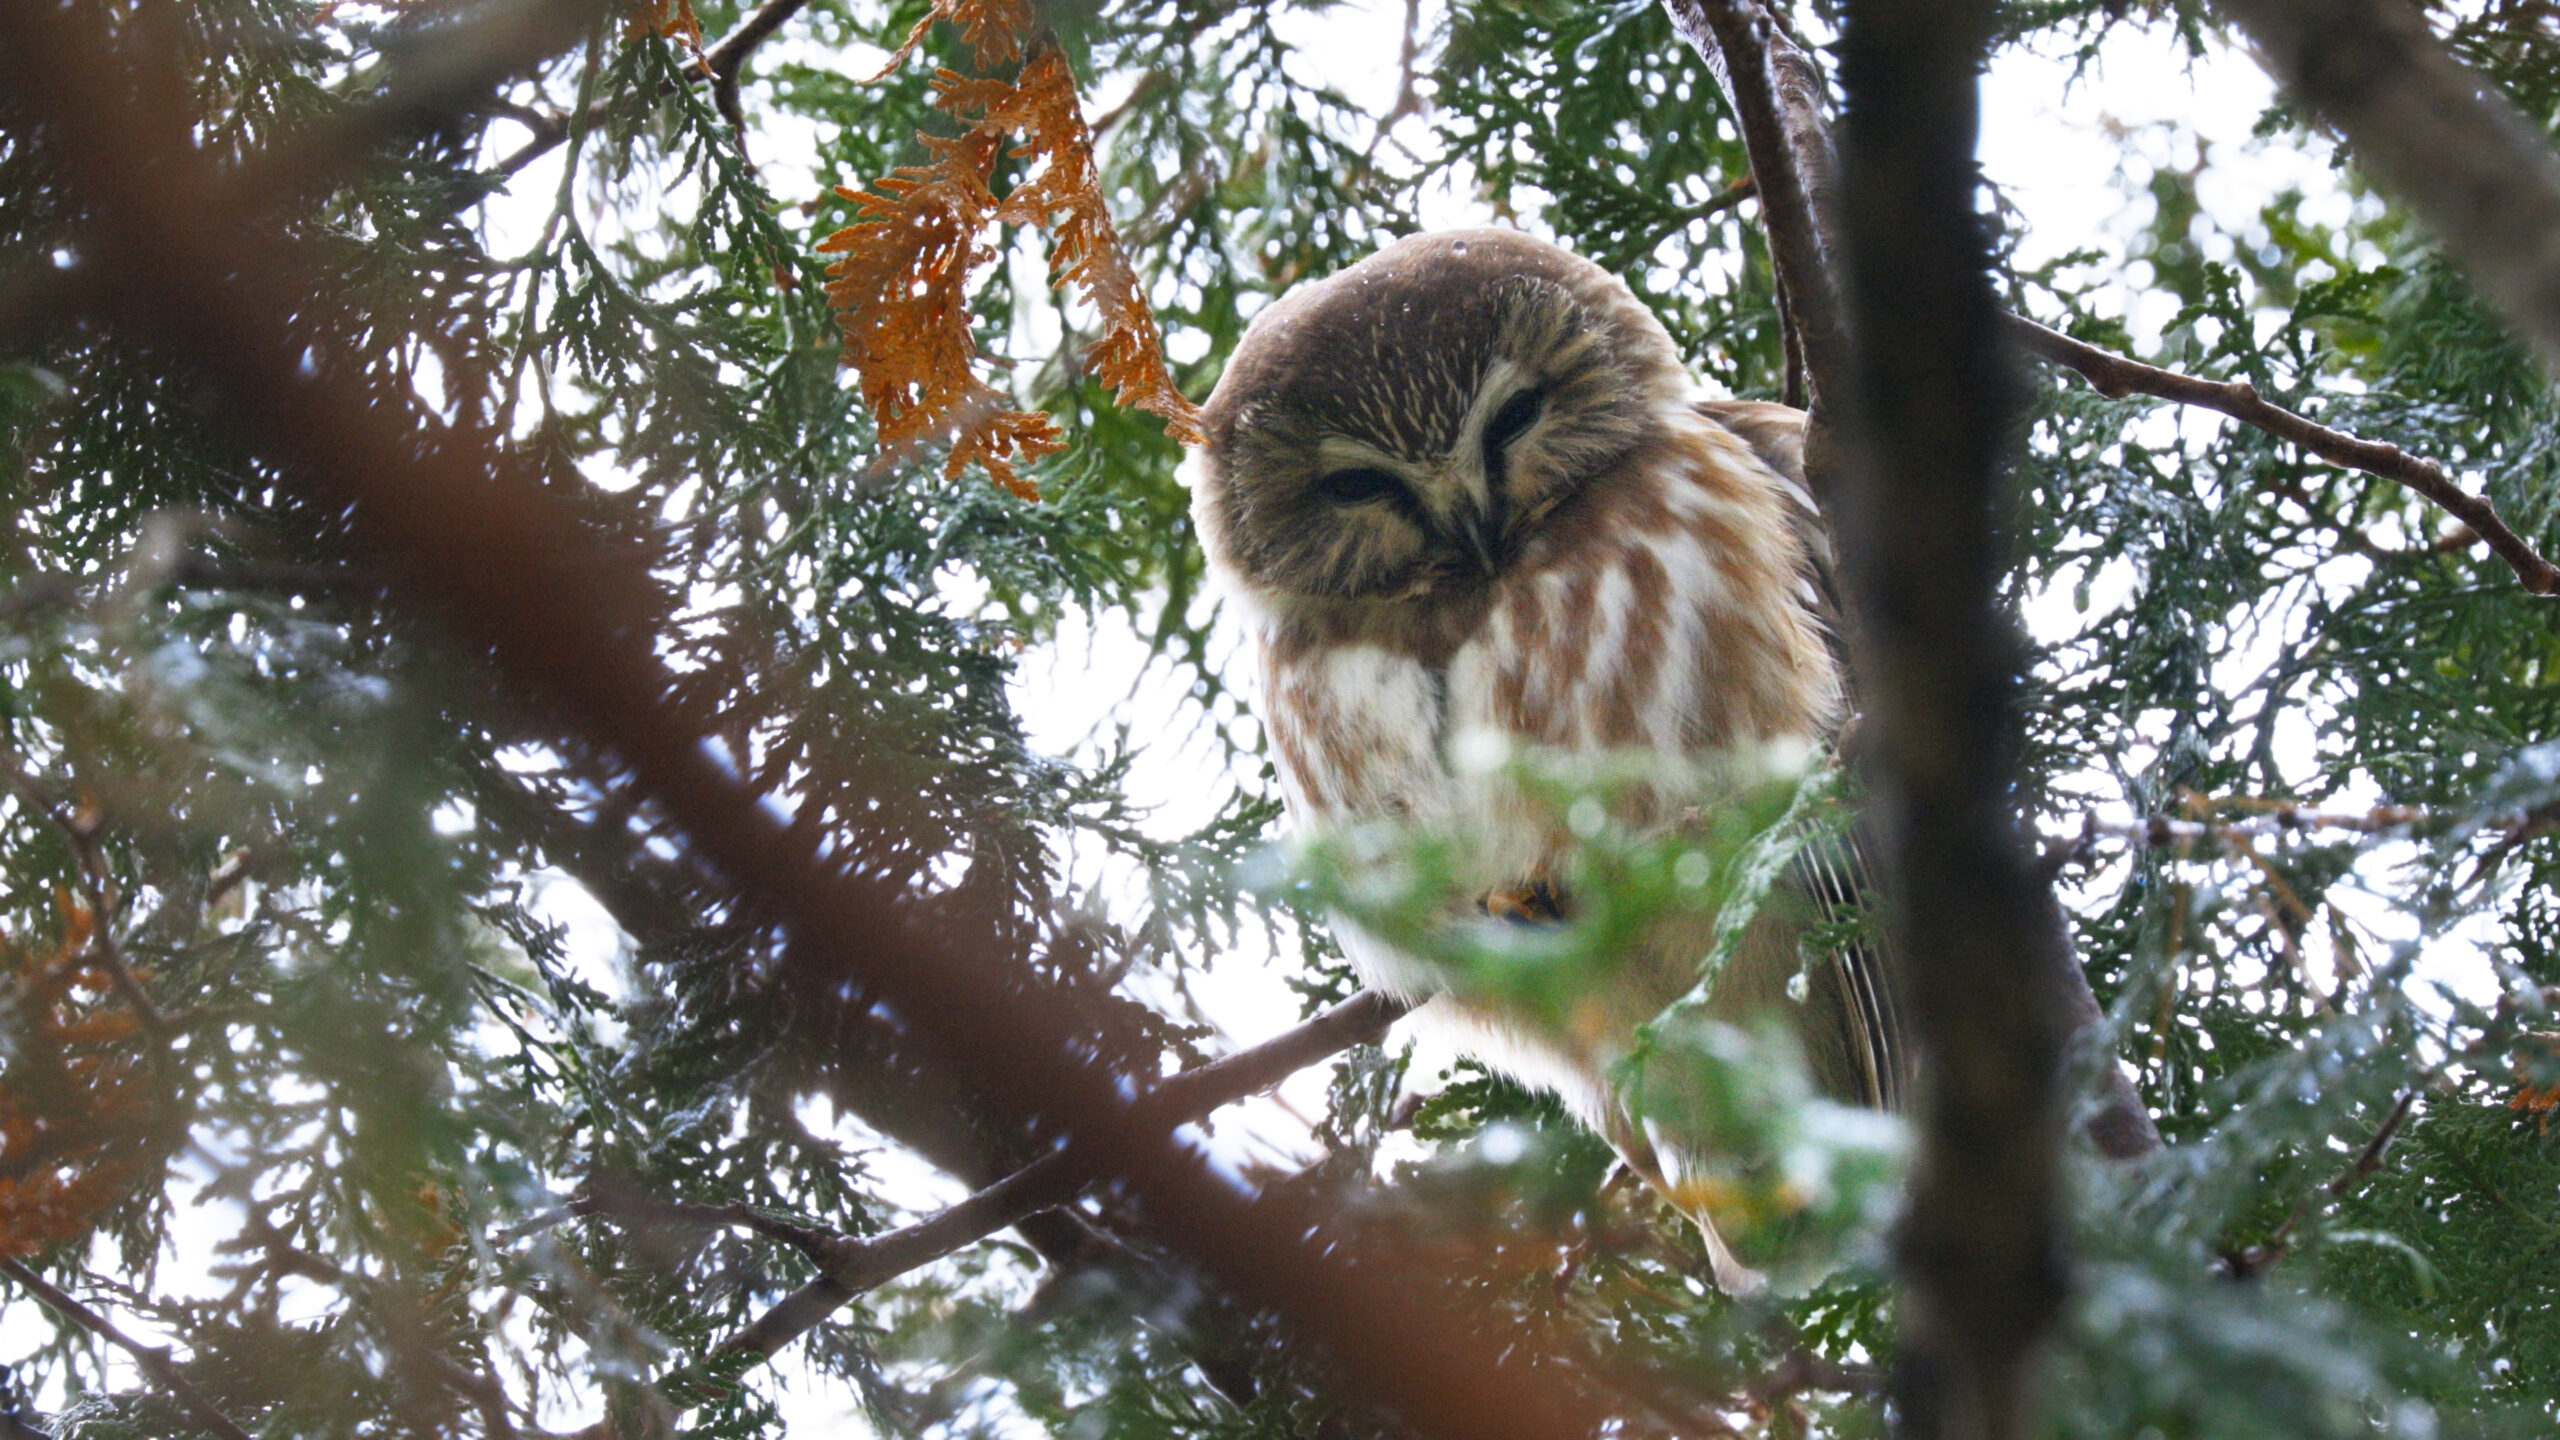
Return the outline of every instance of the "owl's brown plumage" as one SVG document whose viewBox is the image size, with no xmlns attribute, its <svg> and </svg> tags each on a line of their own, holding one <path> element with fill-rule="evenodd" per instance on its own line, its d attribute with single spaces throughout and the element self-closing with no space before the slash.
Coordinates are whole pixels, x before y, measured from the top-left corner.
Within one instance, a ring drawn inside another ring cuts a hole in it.
<svg viewBox="0 0 2560 1440">
<path fill-rule="evenodd" d="M 1416 236 L 1285 297 L 1255 319 L 1210 402 L 1193 510 L 1211 562 L 1248 611 L 1262 662 L 1263 712 L 1294 824 L 1312 833 L 1403 817 L 1467 837 L 1478 891 L 1517 896 L 1558 879 L 1556 825 L 1503 781 L 1457 759 L 1484 739 L 1561 755 L 1652 751 L 1672 774 L 1717 757 L 1821 740 L 1836 723 L 1841 680 L 1814 607 L 1802 487 L 1768 462 L 1789 463 L 1794 411 L 1702 401 L 1665 330 L 1621 282 L 1596 266 L 1523 234 L 1487 230 Z M 1635 1028 L 1693 986 L 1711 918 L 1679 917 L 1661 923 L 1559 1030 L 1443 1000 L 1422 1012 L 1464 1032 L 1462 1044 L 1527 1080 L 1552 1086 L 1657 1181 L 1680 1166 L 1676 1137 L 1657 1155 L 1612 1102 L 1603 1078 Z M 1734 1018 L 1779 1008 L 1796 1017 L 1823 1084 L 1840 1096 L 1888 1104 L 1898 1089 L 1889 1004 L 1872 974 L 1831 973 L 1799 1005 L 1784 993 L 1800 964 L 1782 905 L 1758 922 L 1720 977 L 1711 1008 Z M 1421 965 L 1345 925 L 1344 946 L 1370 982 L 1416 997 L 1435 988 Z M 1641 826 L 1679 826 L 1693 796 L 1665 794 L 1621 817 Z M 1847 883 L 1808 860 L 1798 890 L 1817 908 L 1846 899 Z"/>
</svg>

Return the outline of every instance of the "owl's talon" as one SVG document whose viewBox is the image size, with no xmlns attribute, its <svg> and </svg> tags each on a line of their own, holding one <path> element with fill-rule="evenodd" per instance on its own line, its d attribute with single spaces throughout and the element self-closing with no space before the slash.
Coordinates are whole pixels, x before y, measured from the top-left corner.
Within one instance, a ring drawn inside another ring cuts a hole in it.
<svg viewBox="0 0 2560 1440">
<path fill-rule="evenodd" d="M 1489 917 L 1520 925 L 1556 924 L 1563 918 L 1560 903 L 1553 889 L 1542 881 L 1523 887 L 1489 890 L 1477 899 L 1478 908 Z"/>
</svg>

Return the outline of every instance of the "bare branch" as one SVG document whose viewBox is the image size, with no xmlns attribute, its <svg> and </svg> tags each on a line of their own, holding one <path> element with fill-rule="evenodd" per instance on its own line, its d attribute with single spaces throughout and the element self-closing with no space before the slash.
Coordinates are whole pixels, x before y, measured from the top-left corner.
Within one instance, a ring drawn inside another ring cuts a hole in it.
<svg viewBox="0 0 2560 1440">
<path fill-rule="evenodd" d="M 2216 411 L 2280 438 L 2323 460 L 2395 482 L 2448 512 L 2511 566 L 2526 592 L 2544 596 L 2560 593 L 2560 572 L 2505 523 L 2488 499 L 2467 493 L 2443 466 L 2385 442 L 2368 440 L 2319 424 L 2264 399 L 2246 381 L 2224 382 L 2179 374 L 2103 350 L 2013 314 L 2005 318 L 2009 335 L 2023 350 L 2078 371 L 2100 394 L 2113 398 L 2142 394 Z"/>
<path fill-rule="evenodd" d="M 2560 372 L 2560 162 L 2537 127 L 2516 112 L 2488 81 L 2455 61 L 2428 30 L 2422 9 L 2392 0 L 2224 0 L 2224 6 L 2255 42 L 2260 62 L 2298 99 L 2345 135 L 2360 166 L 2432 228 L 2446 252 L 2541 355 L 2547 368 Z"/>
<path fill-rule="evenodd" d="M 636 1187 L 624 1181 L 600 1178 L 589 1182 L 580 1196 L 570 1204 L 534 1218 L 507 1232 L 510 1240 L 574 1215 L 602 1216 L 629 1225 L 667 1223 L 712 1229 L 740 1227 L 789 1245 L 815 1264 L 828 1264 L 845 1237 L 830 1229 L 808 1226 L 741 1204 L 713 1205 L 666 1201 L 640 1193 Z"/>
<path fill-rule="evenodd" d="M 759 46 L 805 6 L 808 0 L 768 0 L 705 56 L 705 64 L 711 75 L 715 107 L 742 135 L 746 127 L 739 97 L 739 86 L 746 61 Z"/>
<path fill-rule="evenodd" d="M 189 1381 L 164 1348 L 148 1346 L 128 1335 L 101 1314 L 56 1287 L 17 1258 L 0 1258 L 0 1272 L 19 1284 L 46 1307 L 130 1355 L 148 1378 L 178 1401 L 203 1430 L 224 1440 L 253 1440 L 249 1433 L 231 1420 Z"/>
</svg>

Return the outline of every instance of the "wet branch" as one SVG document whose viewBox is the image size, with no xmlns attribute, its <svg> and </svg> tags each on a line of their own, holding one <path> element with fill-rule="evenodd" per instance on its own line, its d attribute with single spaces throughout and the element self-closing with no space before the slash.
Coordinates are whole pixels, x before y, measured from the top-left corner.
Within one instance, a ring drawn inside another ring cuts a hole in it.
<svg viewBox="0 0 2560 1440">
<path fill-rule="evenodd" d="M 2169 371 L 2103 350 L 2013 314 L 2005 320 L 2010 339 L 2028 352 L 2078 372 L 2102 395 L 2115 399 L 2138 393 L 2218 412 L 2266 432 L 2328 462 L 2393 481 L 2450 513 L 2510 565 L 2529 594 L 2548 596 L 2560 592 L 2560 571 L 2506 524 L 2488 500 L 2465 491 L 2444 466 L 2385 442 L 2367 440 L 2320 424 L 2266 400 L 2247 381 L 2215 381 Z"/>
</svg>

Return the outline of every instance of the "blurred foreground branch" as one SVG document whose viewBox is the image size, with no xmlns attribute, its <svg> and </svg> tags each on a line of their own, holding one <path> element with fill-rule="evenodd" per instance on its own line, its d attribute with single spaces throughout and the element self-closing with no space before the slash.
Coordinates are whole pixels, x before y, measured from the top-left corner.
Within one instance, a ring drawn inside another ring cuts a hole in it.
<svg viewBox="0 0 2560 1440">
<path fill-rule="evenodd" d="M 167 1393 L 208 1433 L 226 1440 L 253 1440 L 249 1433 L 229 1418 L 189 1381 L 164 1348 L 146 1345 L 128 1335 L 107 1318 L 50 1283 L 17 1258 L 0 1258 L 0 1272 L 35 1296 L 44 1306 L 127 1353 L 152 1383 Z"/>
<path fill-rule="evenodd" d="M 1919 1147 L 1897 1245 L 1901 1300 L 1893 1395 L 1904 1434 L 1938 1440 L 2007 1440 L 2035 1432 L 2029 1396 L 2035 1355 L 2059 1313 L 2067 1285 L 2059 1160 L 2065 1128 L 2061 1067 L 2074 997 L 2087 1004 L 2065 925 L 2014 812 L 2020 727 L 2014 700 L 2023 651 L 1996 598 L 2006 555 L 1993 518 L 2006 512 L 2003 455 L 2013 394 L 1976 199 L 1977 80 L 1992 13 L 1983 0 L 1851 0 L 1841 42 L 1841 231 L 1849 328 L 1858 343 L 1841 530 L 1862 698 L 1874 743 L 1869 774 L 1920 1049 Z"/>
<path fill-rule="evenodd" d="M 2293 96 L 2346 136 L 2356 162 L 2431 227 L 2446 252 L 2539 353 L 2547 368 L 2560 373 L 2560 162 L 2544 135 L 2483 79 L 2456 61 L 2428 30 L 2424 10 L 2390 0 L 2223 0 L 2223 6 L 2254 41 L 2260 60 Z"/>
</svg>

